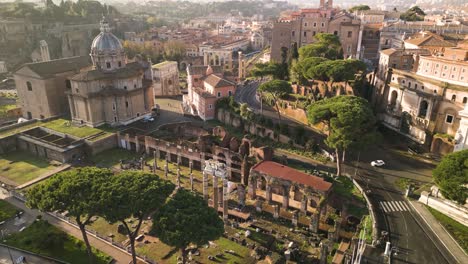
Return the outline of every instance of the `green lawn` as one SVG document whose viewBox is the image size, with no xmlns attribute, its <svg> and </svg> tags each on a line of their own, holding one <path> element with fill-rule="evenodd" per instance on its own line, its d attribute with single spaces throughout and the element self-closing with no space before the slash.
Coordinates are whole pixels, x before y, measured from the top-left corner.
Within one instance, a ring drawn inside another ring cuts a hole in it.
<svg viewBox="0 0 468 264">
<path fill-rule="evenodd" d="M 8 219 L 13 217 L 17 211 L 17 208 L 12 205 L 4 200 L 0 200 L 0 222 Z"/>
<path fill-rule="evenodd" d="M 364 234 L 364 238 L 366 239 L 366 243 L 371 244 L 372 242 L 372 220 L 370 216 L 371 215 L 366 215 L 363 220 L 361 224 L 362 225 L 362 229 L 360 235 L 361 236 L 363 232 Z M 364 231 L 364 226 L 365 228 L 365 234 Z"/>
<path fill-rule="evenodd" d="M 44 173 L 55 167 L 50 165 L 48 161 L 29 153 L 20 151 L 15 151 L 4 155 L 0 155 L 0 177 L 4 177 L 18 184 L 19 185 L 34 179 L 40 176 Z"/>
<path fill-rule="evenodd" d="M 346 177 L 339 177 L 338 180 L 334 181 L 333 184 L 333 191 L 338 194 L 343 198 L 350 198 L 350 199 L 354 197 L 358 199 L 359 200 L 364 202 L 364 198 L 362 194 L 358 190 L 350 179 Z"/>
<path fill-rule="evenodd" d="M 0 117 L 6 115 L 8 111 L 16 108 L 17 107 L 16 104 L 10 104 L 6 105 L 0 105 Z"/>
<path fill-rule="evenodd" d="M 137 158 L 136 152 L 132 152 L 124 149 L 118 148 L 114 148 L 99 153 L 99 154 L 95 155 L 91 157 L 92 161 L 94 162 L 96 166 L 110 168 L 118 165 L 120 160 L 126 160 L 130 159 Z"/>
<path fill-rule="evenodd" d="M 467 254 L 468 252 L 468 227 L 456 221 L 442 213 L 430 207 L 426 206 L 426 207 L 432 214 L 447 230 L 464 250 Z"/>
<path fill-rule="evenodd" d="M 70 120 L 62 119 L 55 119 L 57 120 L 50 121 L 43 124 L 43 128 L 44 127 L 63 133 L 78 137 L 83 138 L 97 134 L 103 132 L 110 132 L 113 130 L 108 127 L 99 128 L 95 128 L 84 126 L 78 126 L 72 125 Z"/>
<path fill-rule="evenodd" d="M 7 238 L 6 244 L 19 248 L 43 255 L 55 258 L 74 264 L 83 264 L 88 263 L 88 258 L 85 246 L 83 242 L 73 237 L 68 235 L 45 221 L 36 221 L 20 233 L 16 233 Z M 100 264 L 104 264 L 109 262 L 112 258 L 94 249 L 94 253 L 97 260 L 95 263 Z"/>
</svg>

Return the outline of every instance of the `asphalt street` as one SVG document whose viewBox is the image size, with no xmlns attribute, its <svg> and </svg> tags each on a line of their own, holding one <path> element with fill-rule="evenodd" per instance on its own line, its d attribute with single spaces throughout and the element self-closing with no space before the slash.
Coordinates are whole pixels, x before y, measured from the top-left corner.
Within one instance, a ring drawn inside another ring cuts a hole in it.
<svg viewBox="0 0 468 264">
<path fill-rule="evenodd" d="M 389 241 L 391 242 L 392 252 L 392 263 L 443 264 L 458 263 L 436 237 L 426 224 L 412 208 L 405 198 L 402 192 L 394 187 L 394 182 L 398 177 L 415 178 L 429 182 L 431 178 L 430 173 L 432 166 L 417 160 L 409 159 L 401 160 L 402 158 L 397 155 L 385 151 L 377 152 L 375 149 L 372 156 L 375 160 L 380 154 L 385 157 L 386 165 L 379 168 L 370 166 L 369 156 L 360 163 L 356 179 L 365 189 L 370 190 L 368 196 L 373 206 L 376 210 L 377 223 L 380 230 L 388 232 Z M 383 245 L 386 241 L 382 241 L 382 247 L 372 251 L 367 259 L 374 259 L 383 253 Z M 371 260 L 367 263 L 373 263 Z"/>
</svg>

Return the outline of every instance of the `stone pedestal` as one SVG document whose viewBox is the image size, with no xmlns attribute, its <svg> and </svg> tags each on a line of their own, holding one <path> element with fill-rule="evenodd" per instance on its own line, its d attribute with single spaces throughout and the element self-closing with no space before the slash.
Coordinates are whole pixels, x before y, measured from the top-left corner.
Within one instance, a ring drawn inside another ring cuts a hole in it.
<svg viewBox="0 0 468 264">
<path fill-rule="evenodd" d="M 259 199 L 257 199 L 255 203 L 256 209 L 257 212 L 260 213 L 262 212 L 262 201 Z"/>
<path fill-rule="evenodd" d="M 276 205 L 273 205 L 274 212 L 273 217 L 276 219 L 278 219 L 280 214 L 280 208 L 279 206 L 275 204 Z"/>
<path fill-rule="evenodd" d="M 202 182 L 203 192 L 203 196 L 205 200 L 208 200 L 209 196 L 208 198 L 208 176 L 206 172 L 203 172 L 203 178 Z"/>
<path fill-rule="evenodd" d="M 298 225 L 299 214 L 298 211 L 294 211 L 292 215 L 292 224 L 297 227 Z"/>
</svg>

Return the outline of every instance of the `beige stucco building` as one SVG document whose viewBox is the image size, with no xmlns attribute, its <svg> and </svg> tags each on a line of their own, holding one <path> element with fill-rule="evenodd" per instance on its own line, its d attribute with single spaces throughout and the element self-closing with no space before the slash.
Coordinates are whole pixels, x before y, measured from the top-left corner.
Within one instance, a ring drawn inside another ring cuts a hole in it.
<svg viewBox="0 0 468 264">
<path fill-rule="evenodd" d="M 18 94 L 20 104 L 24 118 L 31 119 L 41 119 L 63 115 L 67 115 L 69 111 L 68 101 L 66 99 L 65 92 L 70 89 L 71 83 L 66 79 L 78 73 L 80 70 L 91 66 L 91 62 L 88 56 L 81 56 L 35 63 L 28 63 L 23 65 L 14 73 L 14 77 Z"/>
<path fill-rule="evenodd" d="M 104 19 L 101 23 L 101 32 L 93 41 L 90 54 L 93 65 L 92 69 L 86 70 L 79 73 L 70 78 L 71 82 L 71 89 L 67 92 L 71 115 L 74 123 L 83 124 L 94 127 L 104 124 L 108 124 L 114 126 L 127 124 L 139 119 L 150 113 L 153 103 L 151 85 L 151 80 L 145 72 L 151 71 L 146 63 L 141 61 L 127 62 L 126 54 L 120 42 L 110 31 L 108 23 Z"/>
<path fill-rule="evenodd" d="M 468 50 L 462 47 L 448 48 L 444 50 L 443 56 L 431 56 L 432 50 L 385 50 L 381 52 L 379 67 L 375 80 L 375 91 L 372 100 L 378 111 L 378 115 L 385 125 L 406 135 L 414 140 L 423 144 L 431 145 L 432 151 L 436 153 L 447 153 L 453 151 L 461 137 L 468 138 L 468 131 L 460 131 L 460 125 L 466 117 L 461 113 L 468 101 L 468 61 L 466 57 Z"/>
</svg>

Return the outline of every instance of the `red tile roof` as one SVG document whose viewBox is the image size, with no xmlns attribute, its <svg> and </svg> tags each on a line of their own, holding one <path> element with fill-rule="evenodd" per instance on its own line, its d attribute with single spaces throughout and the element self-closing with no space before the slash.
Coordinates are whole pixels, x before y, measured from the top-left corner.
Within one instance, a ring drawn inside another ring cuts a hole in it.
<svg viewBox="0 0 468 264">
<path fill-rule="evenodd" d="M 292 168 L 275 162 L 269 161 L 262 161 L 254 166 L 251 170 L 261 173 L 266 174 L 273 177 L 282 179 L 302 184 L 324 192 L 327 192 L 331 188 L 332 184 L 326 181 L 322 178 L 299 171 Z"/>
</svg>

